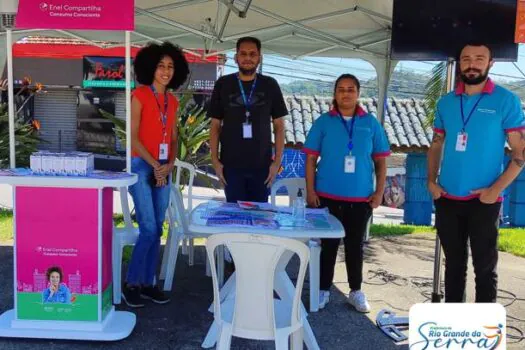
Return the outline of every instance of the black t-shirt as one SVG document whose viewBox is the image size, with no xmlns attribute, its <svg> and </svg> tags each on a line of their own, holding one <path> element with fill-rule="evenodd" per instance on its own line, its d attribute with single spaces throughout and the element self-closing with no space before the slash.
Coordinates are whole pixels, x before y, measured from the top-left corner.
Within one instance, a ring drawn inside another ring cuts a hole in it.
<svg viewBox="0 0 525 350">
<path fill-rule="evenodd" d="M 219 78 L 215 84 L 214 89 L 208 110 L 208 117 L 215 118 L 222 120 L 222 128 L 220 136 L 220 159 L 225 167 L 248 169 L 261 169 L 269 167 L 272 160 L 271 124 L 273 119 L 280 118 L 288 114 L 284 99 L 277 81 L 273 78 L 257 74 L 256 86 L 251 99 L 249 119 L 252 125 L 252 139 L 243 139 L 243 124 L 246 120 L 246 110 L 236 74 L 231 74 Z M 248 100 L 253 82 L 242 82 L 245 94 Z"/>
</svg>

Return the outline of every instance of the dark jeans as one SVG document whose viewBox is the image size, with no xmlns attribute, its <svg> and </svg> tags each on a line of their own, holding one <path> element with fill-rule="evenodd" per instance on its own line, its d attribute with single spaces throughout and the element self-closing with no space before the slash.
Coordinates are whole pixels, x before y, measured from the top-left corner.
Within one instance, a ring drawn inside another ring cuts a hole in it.
<svg viewBox="0 0 525 350">
<path fill-rule="evenodd" d="M 227 202 L 247 201 L 262 202 L 268 202 L 269 190 L 264 183 L 269 173 L 269 168 L 263 169 L 240 169 L 224 167 L 223 172 L 227 184 L 225 188 L 225 193 Z"/>
<path fill-rule="evenodd" d="M 497 248 L 498 228 L 498 222 L 501 203 L 487 204 L 482 204 L 478 198 L 467 201 L 459 201 L 442 198 L 435 201 L 436 215 L 436 227 L 445 255 L 445 302 L 464 302 L 468 257 L 468 240 L 470 244 L 475 275 L 476 293 L 475 302 L 496 302 L 497 292 L 497 271 L 498 252 Z"/>
<path fill-rule="evenodd" d="M 320 198 L 322 207 L 327 207 L 330 213 L 336 217 L 343 225 L 345 232 L 345 236 L 343 239 L 345 251 L 345 259 L 348 282 L 351 290 L 360 290 L 362 282 L 363 256 L 363 243 L 368 221 L 372 213 L 372 209 L 368 203 L 353 203 L 323 198 Z M 320 290 L 329 290 L 333 283 L 334 271 L 338 250 L 340 243 L 340 239 L 321 239 L 320 275 Z"/>
</svg>

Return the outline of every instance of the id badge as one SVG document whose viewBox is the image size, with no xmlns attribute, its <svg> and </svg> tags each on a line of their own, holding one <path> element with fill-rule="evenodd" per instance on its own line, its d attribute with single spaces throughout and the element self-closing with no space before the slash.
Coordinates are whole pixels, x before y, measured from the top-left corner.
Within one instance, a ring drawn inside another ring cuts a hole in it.
<svg viewBox="0 0 525 350">
<path fill-rule="evenodd" d="M 356 160 L 355 156 L 350 156 L 350 155 L 345 157 L 344 165 L 344 169 L 345 173 L 355 173 L 356 164 Z"/>
<path fill-rule="evenodd" d="M 243 138 L 246 139 L 251 139 L 252 137 L 252 124 L 250 123 L 243 123 Z"/>
<path fill-rule="evenodd" d="M 456 146 L 455 150 L 459 152 L 465 152 L 467 148 L 468 135 L 467 133 L 459 132 L 457 136 Z"/>
<path fill-rule="evenodd" d="M 168 144 L 166 143 L 161 143 L 159 146 L 159 160 L 168 160 Z"/>
</svg>

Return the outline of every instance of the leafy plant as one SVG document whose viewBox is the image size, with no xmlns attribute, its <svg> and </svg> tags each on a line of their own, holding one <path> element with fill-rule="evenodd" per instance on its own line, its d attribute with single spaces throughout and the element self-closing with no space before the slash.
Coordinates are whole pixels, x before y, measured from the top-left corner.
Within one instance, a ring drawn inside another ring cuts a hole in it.
<svg viewBox="0 0 525 350">
<path fill-rule="evenodd" d="M 117 138 L 122 145 L 126 145 L 126 124 L 125 120 L 116 117 L 112 114 L 102 109 L 99 109 L 99 111 L 103 117 L 104 117 L 110 120 L 114 124 L 114 128 L 113 129 Z"/>
<path fill-rule="evenodd" d="M 192 93 L 186 93 L 180 99 L 177 113 L 178 143 L 178 153 L 177 158 L 182 161 L 189 163 L 198 168 L 206 167 L 211 165 L 211 157 L 208 149 L 208 142 L 210 135 L 210 120 L 206 117 L 206 112 L 202 106 L 190 104 L 192 97 Z M 120 119 L 109 113 L 100 109 L 102 115 L 112 121 L 115 125 L 114 129 L 117 137 L 122 144 L 126 144 L 126 125 L 125 120 Z M 196 178 L 212 187 L 213 183 L 205 174 L 197 173 Z M 183 173 L 181 180 L 182 184 L 187 183 L 187 174 Z"/>
<path fill-rule="evenodd" d="M 208 142 L 210 138 L 210 120 L 207 116 L 203 106 L 197 105 L 191 105 L 192 95 L 188 92 L 180 98 L 178 113 L 179 116 L 177 125 L 178 129 L 178 159 L 193 165 L 198 169 L 204 167 L 211 166 L 211 155 L 208 149 L 209 145 Z M 205 183 L 209 186 L 213 186 L 213 182 L 204 174 L 197 172 L 196 178 Z M 187 173 L 180 179 L 183 184 L 187 182 Z"/>
<path fill-rule="evenodd" d="M 426 121 L 426 126 L 432 126 L 434 122 L 437 104 L 441 96 L 445 94 L 447 88 L 446 84 L 447 68 L 447 62 L 440 62 L 433 67 L 430 80 L 427 83 L 425 87 L 424 107 L 427 118 Z"/>
<path fill-rule="evenodd" d="M 36 151 L 38 145 L 41 141 L 37 135 L 35 125 L 23 122 L 21 118 L 15 117 L 15 147 L 16 167 L 28 167 L 31 153 Z M 9 167 L 10 163 L 9 159 L 10 155 L 9 142 L 9 127 L 8 108 L 7 104 L 0 104 L 0 168 L 4 168 Z"/>
</svg>

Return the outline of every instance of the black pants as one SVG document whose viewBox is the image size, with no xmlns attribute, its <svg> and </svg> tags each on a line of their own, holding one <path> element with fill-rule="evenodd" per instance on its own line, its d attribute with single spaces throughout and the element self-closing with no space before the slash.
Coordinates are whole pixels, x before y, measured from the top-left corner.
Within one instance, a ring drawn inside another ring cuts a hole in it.
<svg viewBox="0 0 525 350">
<path fill-rule="evenodd" d="M 368 221 L 372 213 L 372 209 L 368 203 L 353 203 L 321 198 L 321 206 L 328 208 L 330 213 L 336 217 L 343 225 L 345 232 L 345 236 L 343 239 L 345 251 L 345 259 L 348 282 L 351 290 L 360 290 L 362 282 L 363 254 L 363 243 Z M 338 250 L 340 243 L 340 239 L 322 239 L 321 244 L 320 269 L 320 290 L 329 290 L 333 283 L 334 271 Z"/>
<path fill-rule="evenodd" d="M 442 198 L 435 201 L 436 213 L 436 227 L 445 255 L 445 302 L 464 302 L 468 257 L 468 249 L 467 242 L 470 241 L 471 251 L 475 275 L 476 293 L 475 302 L 496 302 L 497 292 L 497 270 L 498 252 L 497 248 L 498 228 L 498 222 L 501 203 L 489 204 L 483 204 L 477 199 L 466 201 L 458 201 Z"/>
<path fill-rule="evenodd" d="M 225 194 L 227 202 L 247 201 L 262 202 L 267 202 L 268 200 L 269 190 L 264 183 L 269 173 L 269 168 L 261 169 L 240 169 L 224 167 L 223 172 L 227 184 L 225 188 Z"/>
</svg>

